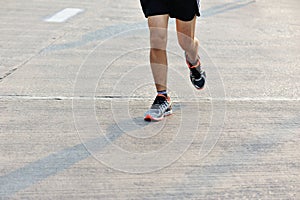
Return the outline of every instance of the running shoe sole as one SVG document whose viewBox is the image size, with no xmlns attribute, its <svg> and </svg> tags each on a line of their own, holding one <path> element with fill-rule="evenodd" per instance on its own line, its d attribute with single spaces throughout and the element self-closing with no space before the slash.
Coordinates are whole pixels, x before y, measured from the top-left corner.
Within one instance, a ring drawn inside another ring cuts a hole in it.
<svg viewBox="0 0 300 200">
<path fill-rule="evenodd" d="M 162 117 L 158 118 L 156 118 L 150 115 L 151 114 L 146 115 L 144 119 L 146 121 L 150 121 L 148 122 L 153 121 L 155 122 L 156 121 L 160 121 L 164 119 L 164 117 L 172 115 L 172 113 L 173 113 L 171 108 L 168 108 Z"/>
</svg>

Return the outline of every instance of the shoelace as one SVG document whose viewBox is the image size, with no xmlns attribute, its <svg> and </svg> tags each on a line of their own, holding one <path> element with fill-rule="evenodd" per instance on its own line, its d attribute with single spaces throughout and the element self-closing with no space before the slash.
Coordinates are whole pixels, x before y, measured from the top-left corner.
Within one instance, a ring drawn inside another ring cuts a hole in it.
<svg viewBox="0 0 300 200">
<path fill-rule="evenodd" d="M 156 97 L 152 105 L 152 108 L 160 109 L 161 112 L 163 112 L 168 108 L 168 104 L 166 100 L 166 97 L 160 96 L 156 96 Z"/>
</svg>

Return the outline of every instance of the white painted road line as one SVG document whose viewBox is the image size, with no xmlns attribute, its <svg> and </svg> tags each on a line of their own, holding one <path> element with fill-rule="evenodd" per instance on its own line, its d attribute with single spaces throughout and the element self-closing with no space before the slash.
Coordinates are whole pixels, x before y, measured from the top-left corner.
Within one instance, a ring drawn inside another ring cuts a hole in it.
<svg viewBox="0 0 300 200">
<path fill-rule="evenodd" d="M 70 18 L 84 11 L 83 9 L 75 8 L 66 8 L 56 13 L 48 18 L 47 18 L 43 21 L 50 22 L 57 22 L 59 23 L 64 22 Z"/>
</svg>

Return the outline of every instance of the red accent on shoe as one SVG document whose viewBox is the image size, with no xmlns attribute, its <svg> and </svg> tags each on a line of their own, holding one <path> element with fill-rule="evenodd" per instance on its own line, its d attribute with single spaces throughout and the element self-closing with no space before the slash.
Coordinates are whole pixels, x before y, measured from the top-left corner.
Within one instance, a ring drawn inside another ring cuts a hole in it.
<svg viewBox="0 0 300 200">
<path fill-rule="evenodd" d="M 154 118 L 150 115 L 149 114 L 145 116 L 144 120 L 147 121 L 159 121 L 163 120 L 164 116 L 163 116 L 160 118 Z"/>
<path fill-rule="evenodd" d="M 157 96 L 161 96 L 165 98 L 167 97 L 163 94 L 157 94 Z"/>
<path fill-rule="evenodd" d="M 201 59 L 198 59 L 196 64 L 194 65 L 193 65 L 186 60 L 186 62 L 188 66 L 188 68 L 191 68 L 189 69 L 194 68 L 195 68 L 201 65 L 200 60 Z"/>
</svg>

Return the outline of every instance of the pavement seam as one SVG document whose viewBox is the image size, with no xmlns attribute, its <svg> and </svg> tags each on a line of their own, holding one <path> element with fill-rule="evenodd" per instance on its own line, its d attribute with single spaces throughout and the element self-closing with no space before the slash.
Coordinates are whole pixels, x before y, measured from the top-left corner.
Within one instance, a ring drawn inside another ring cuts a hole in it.
<svg viewBox="0 0 300 200">
<path fill-rule="evenodd" d="M 10 100 L 14 99 L 25 100 L 109 100 L 116 99 L 123 100 L 153 100 L 153 98 L 151 97 L 135 96 L 136 97 L 126 96 L 114 96 L 110 95 L 96 96 L 76 96 L 72 97 L 62 96 L 43 96 L 21 95 L 0 95 L 0 100 Z M 300 98 L 296 98 L 274 97 L 247 97 L 233 98 L 229 97 L 223 98 L 212 98 L 208 97 L 190 98 L 185 98 L 175 97 L 171 100 L 176 102 L 181 101 L 187 102 L 204 101 L 216 101 L 237 102 L 258 102 L 279 101 L 300 101 Z"/>
</svg>

